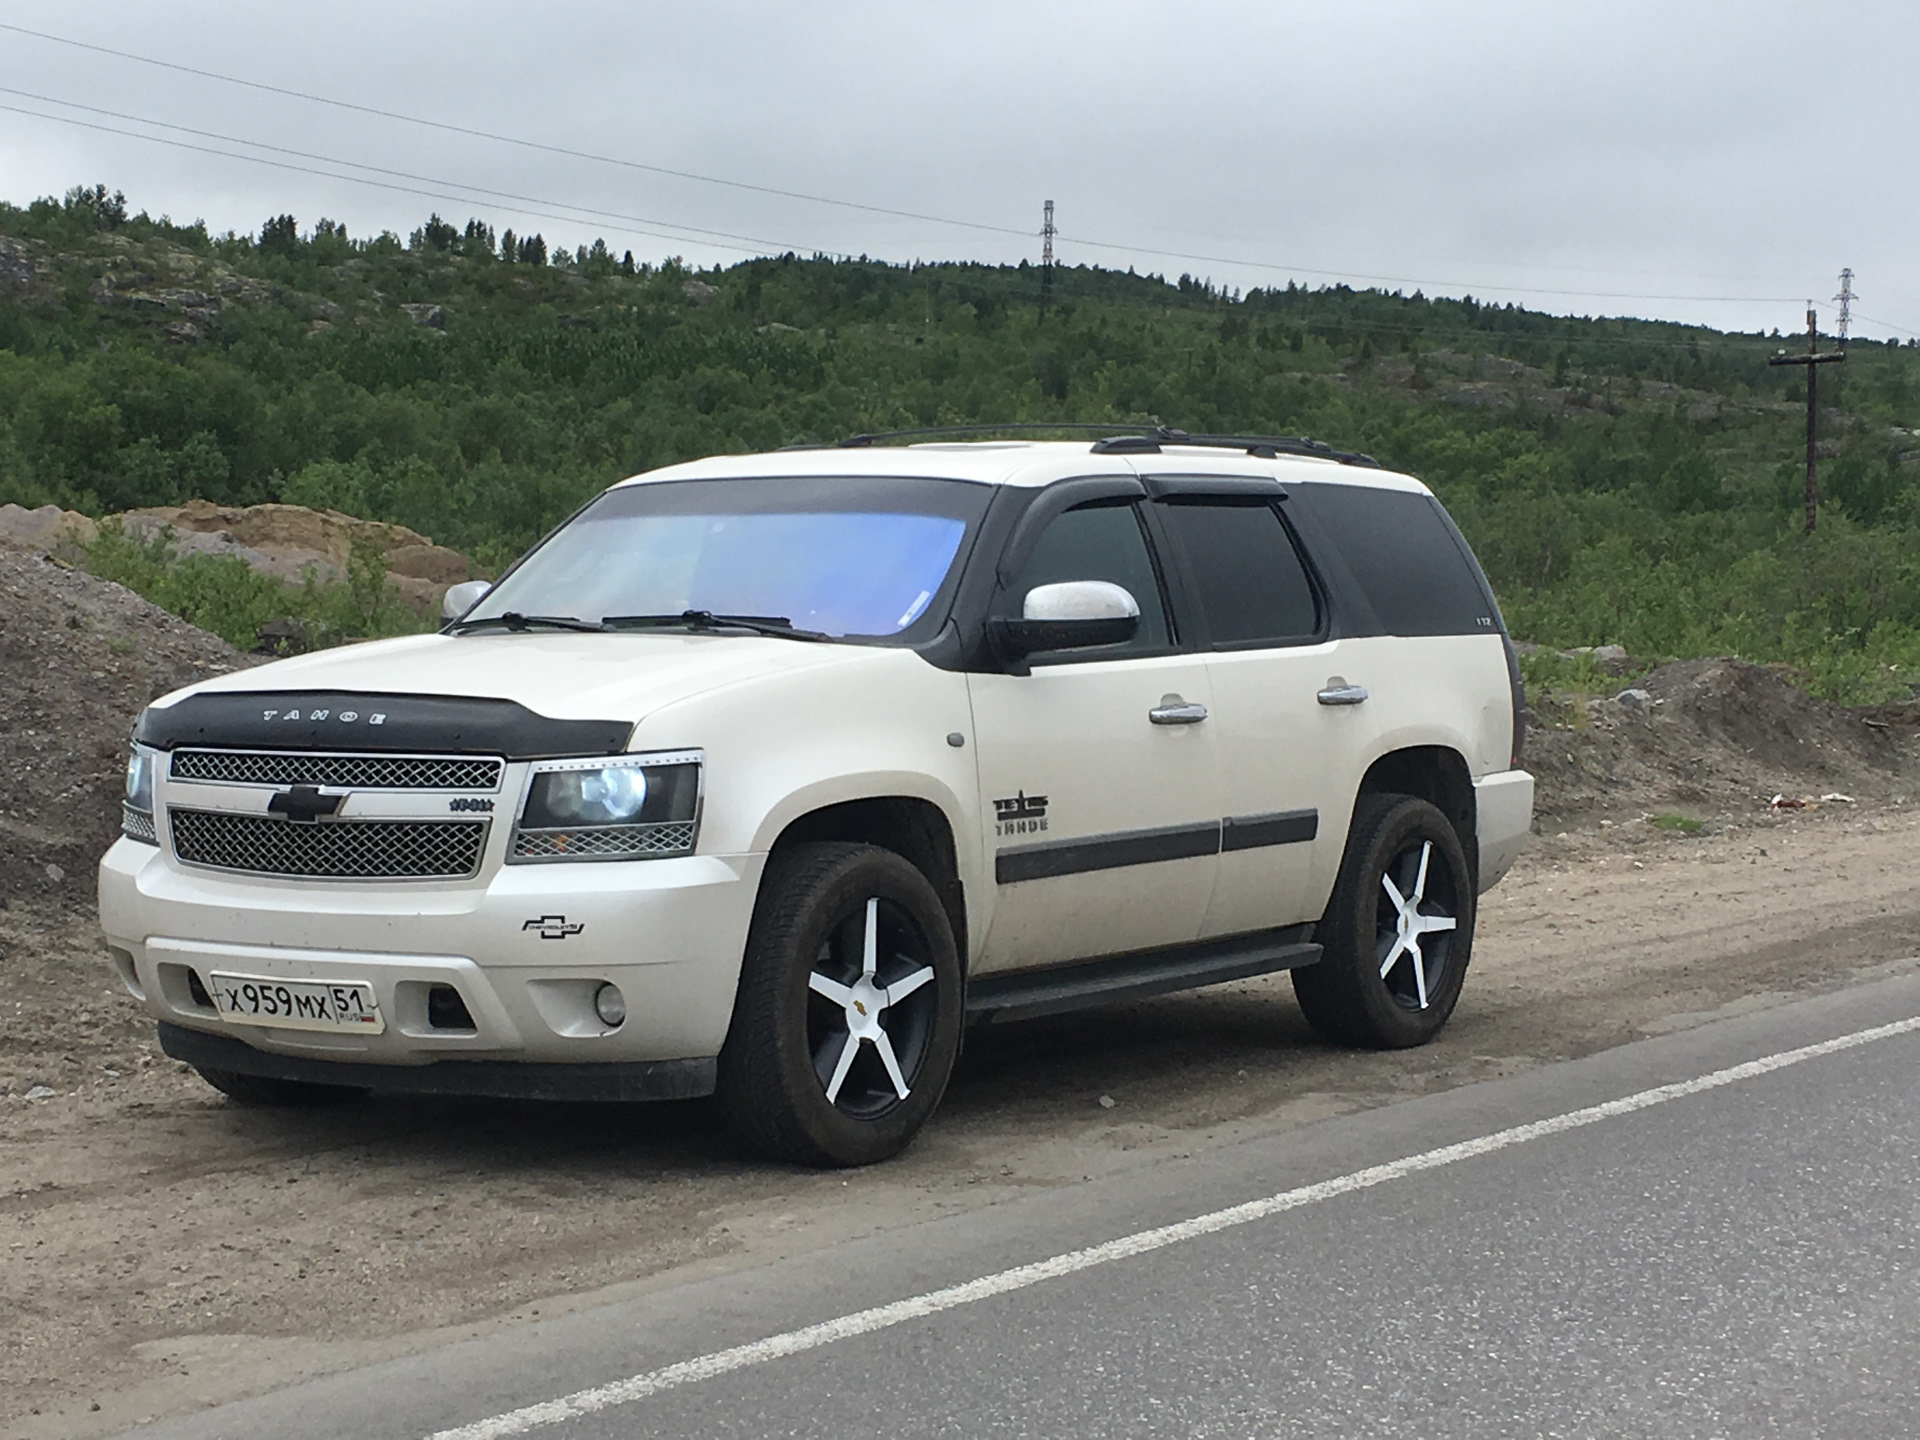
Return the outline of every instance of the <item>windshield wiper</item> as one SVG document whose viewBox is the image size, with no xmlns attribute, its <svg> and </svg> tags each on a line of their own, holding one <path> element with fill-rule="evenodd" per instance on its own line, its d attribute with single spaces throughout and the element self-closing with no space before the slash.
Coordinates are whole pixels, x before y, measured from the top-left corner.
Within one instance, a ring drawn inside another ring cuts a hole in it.
<svg viewBox="0 0 1920 1440">
<path fill-rule="evenodd" d="M 483 626 L 499 626 L 516 633 L 536 628 L 555 629 L 570 631 L 598 632 L 608 627 L 598 623 L 568 616 L 530 616 L 511 611 L 495 616 L 460 621 L 449 628 L 449 633 L 460 633 Z"/>
<path fill-rule="evenodd" d="M 675 614 L 605 616 L 601 624 L 608 630 L 663 628 L 683 628 L 697 632 L 732 628 L 775 637 L 809 641 L 828 641 L 831 637 L 821 632 L 796 628 L 788 617 L 721 614 L 706 610 L 688 610 Z"/>
</svg>

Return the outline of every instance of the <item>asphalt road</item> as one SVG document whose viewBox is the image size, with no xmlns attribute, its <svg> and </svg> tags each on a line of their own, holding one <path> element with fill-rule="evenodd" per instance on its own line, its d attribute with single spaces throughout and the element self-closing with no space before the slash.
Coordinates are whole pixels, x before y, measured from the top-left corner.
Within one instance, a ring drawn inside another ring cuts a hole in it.
<svg viewBox="0 0 1920 1440">
<path fill-rule="evenodd" d="M 1287 1131 L 1210 1154 L 894 1232 L 444 1348 L 137 1431 L 141 1437 L 378 1437 L 893 1436 L 1910 1436 L 1920 1430 L 1920 1095 L 1920 977 L 1905 976 L 1624 1047 L 1580 1060 Z"/>
</svg>

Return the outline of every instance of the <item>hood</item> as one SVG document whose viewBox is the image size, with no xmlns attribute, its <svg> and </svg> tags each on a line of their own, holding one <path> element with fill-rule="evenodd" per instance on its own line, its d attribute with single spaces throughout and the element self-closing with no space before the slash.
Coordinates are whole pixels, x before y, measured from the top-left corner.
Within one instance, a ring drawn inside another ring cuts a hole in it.
<svg viewBox="0 0 1920 1440">
<path fill-rule="evenodd" d="M 271 692 L 318 692 L 506 700 L 553 719 L 637 722 L 655 708 L 760 674 L 868 662 L 878 657 L 873 647 L 795 641 L 747 635 L 528 632 L 458 636 L 435 634 L 344 646 L 223 675 L 167 695 L 153 704 L 161 710 L 193 696 Z"/>
</svg>

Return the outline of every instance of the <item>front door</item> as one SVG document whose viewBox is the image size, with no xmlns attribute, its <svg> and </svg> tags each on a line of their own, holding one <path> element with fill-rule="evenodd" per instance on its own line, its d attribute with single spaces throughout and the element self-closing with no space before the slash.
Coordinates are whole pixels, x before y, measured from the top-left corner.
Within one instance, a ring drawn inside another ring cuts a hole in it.
<svg viewBox="0 0 1920 1440">
<path fill-rule="evenodd" d="M 1218 865 L 1219 821 L 1206 660 L 1175 645 L 1160 581 L 1134 504 L 1099 502 L 1065 511 L 1048 528 L 1002 603 L 1012 615 L 1034 586 L 1068 580 L 1106 580 L 1127 588 L 1141 607 L 1140 633 L 1125 645 L 1035 657 L 1030 675 L 974 674 L 969 677 L 983 818 L 989 817 L 985 870 L 995 885 L 988 933 L 975 973 L 1028 968 L 1197 939 Z"/>
</svg>

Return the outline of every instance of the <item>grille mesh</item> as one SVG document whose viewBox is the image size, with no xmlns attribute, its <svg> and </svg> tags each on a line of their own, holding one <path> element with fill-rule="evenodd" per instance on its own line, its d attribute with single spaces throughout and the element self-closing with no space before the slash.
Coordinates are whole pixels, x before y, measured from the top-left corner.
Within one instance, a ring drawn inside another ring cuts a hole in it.
<svg viewBox="0 0 1920 1440">
<path fill-rule="evenodd" d="M 184 863 L 252 873 L 323 878 L 465 878 L 478 871 L 488 826 L 486 821 L 347 821 L 302 823 L 257 816 L 170 808 L 169 826 L 176 856 Z"/>
<path fill-rule="evenodd" d="M 335 754 L 268 753 L 200 750 L 176 750 L 171 757 L 170 776 L 173 780 L 278 785 L 306 784 L 335 787 L 421 790 L 496 790 L 504 767 L 499 759 L 452 756 L 435 757 Z"/>
<path fill-rule="evenodd" d="M 549 859 L 614 858 L 679 854 L 692 850 L 695 834 L 695 823 L 675 821 L 555 831 L 520 831 L 514 836 L 513 858 L 526 860 Z"/>
<path fill-rule="evenodd" d="M 128 837 L 147 844 L 158 844 L 155 823 L 151 814 L 138 810 L 123 802 L 123 833 Z"/>
</svg>

